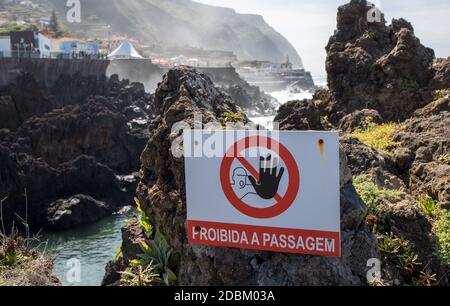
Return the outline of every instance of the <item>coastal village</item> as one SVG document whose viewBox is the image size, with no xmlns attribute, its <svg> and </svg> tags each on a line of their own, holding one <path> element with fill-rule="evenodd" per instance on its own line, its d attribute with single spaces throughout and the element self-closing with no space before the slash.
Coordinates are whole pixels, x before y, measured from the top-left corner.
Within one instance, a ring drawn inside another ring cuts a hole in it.
<svg viewBox="0 0 450 306">
<path fill-rule="evenodd" d="M 287 54 L 285 61 L 276 63 L 262 59 L 246 60 L 242 62 L 233 51 L 213 50 L 187 46 L 173 46 L 165 47 L 150 41 L 142 40 L 119 33 L 112 32 L 109 25 L 96 25 L 91 27 L 98 29 L 90 32 L 99 35 L 95 37 L 85 37 L 75 36 L 66 29 L 58 19 L 54 9 L 50 17 L 34 18 L 16 18 L 12 20 L 0 16 L 0 58 L 31 59 L 61 59 L 78 60 L 82 59 L 99 60 L 137 59 L 146 61 L 165 70 L 182 65 L 200 68 L 235 68 L 239 75 L 251 84 L 257 86 L 266 91 L 274 91 L 289 88 L 293 91 L 314 89 L 315 87 L 311 73 L 300 67 L 294 67 Z M 17 6 L 33 10 L 38 9 L 38 5 L 30 1 L 18 1 Z"/>
</svg>

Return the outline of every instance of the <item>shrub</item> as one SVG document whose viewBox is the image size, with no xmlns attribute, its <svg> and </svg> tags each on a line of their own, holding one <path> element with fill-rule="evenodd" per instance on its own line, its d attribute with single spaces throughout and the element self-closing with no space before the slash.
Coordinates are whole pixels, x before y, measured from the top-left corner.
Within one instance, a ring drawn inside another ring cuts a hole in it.
<svg viewBox="0 0 450 306">
<path fill-rule="evenodd" d="M 139 219 L 140 225 L 144 232 L 146 238 L 141 238 L 139 244 L 143 254 L 138 254 L 139 259 L 131 261 L 130 266 L 122 274 L 121 279 L 122 283 L 131 286 L 143 286 L 152 285 L 162 280 L 167 286 L 175 283 L 177 279 L 175 272 L 178 267 L 180 256 L 174 252 L 163 235 L 159 231 L 155 231 L 148 217 L 142 208 L 139 200 L 135 198 L 136 207 L 140 215 Z M 122 251 L 120 246 L 116 253 L 115 261 L 116 263 Z"/>
<path fill-rule="evenodd" d="M 224 111 L 222 118 L 223 116 L 223 121 L 227 123 L 230 122 L 239 122 L 245 120 L 245 118 L 243 116 L 236 114 L 232 112 L 226 111 L 225 113 Z"/>
<path fill-rule="evenodd" d="M 412 81 L 406 80 L 404 81 L 403 81 L 400 87 L 403 90 L 414 89 L 418 89 L 420 87 L 417 81 Z"/>
<path fill-rule="evenodd" d="M 156 273 L 154 265 L 149 265 L 144 268 L 138 264 L 131 263 L 129 267 L 128 266 L 124 272 L 120 272 L 121 276 L 121 285 L 126 286 L 152 286 L 159 281 L 159 277 L 158 273 Z"/>
<path fill-rule="evenodd" d="M 141 205 L 138 199 L 136 198 L 134 198 L 137 209 L 140 214 L 140 220 L 139 218 L 140 224 L 145 234 L 148 238 L 152 236 L 153 232 L 153 228 L 148 217 L 141 207 Z"/>
<path fill-rule="evenodd" d="M 377 215 L 379 212 L 379 207 L 382 202 L 382 199 L 385 198 L 392 201 L 397 201 L 401 199 L 405 194 L 404 192 L 398 190 L 394 190 L 382 188 L 379 187 L 374 183 L 366 176 L 362 175 L 354 178 L 353 183 L 356 190 L 369 209 L 369 214 Z"/>
<path fill-rule="evenodd" d="M 138 264 L 145 268 L 150 265 L 154 266 L 155 269 L 159 274 L 167 286 L 176 282 L 177 278 L 174 272 L 176 270 L 179 263 L 180 257 L 179 255 L 173 252 L 173 248 L 171 248 L 162 234 L 158 231 L 156 231 L 154 239 L 147 244 L 146 242 L 142 242 L 140 245 L 142 252 L 144 253 L 137 255 L 142 259 L 134 261 L 134 264 Z"/>
<path fill-rule="evenodd" d="M 436 210 L 436 202 L 430 196 L 426 195 L 425 195 L 420 198 L 418 203 L 423 212 L 430 217 L 432 217 L 434 214 Z"/>
<path fill-rule="evenodd" d="M 433 225 L 433 232 L 436 237 L 437 245 L 437 252 L 443 263 L 450 266 L 450 212 L 444 209 L 436 209 L 436 215 L 437 219 Z"/>
<path fill-rule="evenodd" d="M 437 161 L 438 161 L 445 164 L 450 165 L 450 154 L 443 154 L 439 156 L 438 155 Z"/>
<path fill-rule="evenodd" d="M 400 142 L 393 141 L 392 138 L 393 133 L 401 129 L 401 126 L 398 124 L 390 123 L 378 125 L 375 123 L 371 117 L 367 117 L 361 126 L 352 133 L 358 140 L 367 145 L 385 154 L 389 155 L 393 155 L 393 149 L 400 145 Z"/>
<path fill-rule="evenodd" d="M 417 262 L 419 256 L 412 251 L 413 246 L 412 243 L 402 238 L 398 237 L 391 233 L 390 235 L 383 235 L 379 237 L 378 242 L 378 247 L 384 258 L 387 261 L 393 262 L 401 271 L 410 276 L 416 271 L 416 267 L 422 264 Z"/>
<path fill-rule="evenodd" d="M 58 281 L 51 275 L 53 264 L 53 259 L 46 255 L 28 247 L 29 239 L 24 239 L 19 236 L 15 230 L 9 237 L 1 233 L 0 234 L 0 286 L 46 286 L 57 285 Z"/>
<path fill-rule="evenodd" d="M 448 95 L 450 94 L 450 88 L 445 88 L 447 89 L 442 89 L 433 91 L 433 96 L 434 100 L 437 100 L 443 98 Z"/>
</svg>

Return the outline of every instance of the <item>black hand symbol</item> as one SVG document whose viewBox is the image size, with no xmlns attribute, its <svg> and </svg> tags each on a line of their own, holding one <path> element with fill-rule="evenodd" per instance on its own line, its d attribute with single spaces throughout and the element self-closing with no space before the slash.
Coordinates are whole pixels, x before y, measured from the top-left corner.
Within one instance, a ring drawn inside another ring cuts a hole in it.
<svg viewBox="0 0 450 306">
<path fill-rule="evenodd" d="M 279 185 L 285 170 L 285 168 L 281 167 L 278 175 L 277 176 L 278 160 L 274 159 L 273 167 L 270 167 L 271 155 L 267 155 L 267 159 L 260 157 L 259 181 L 257 182 L 253 176 L 248 177 L 256 192 L 261 198 L 266 199 L 271 199 L 275 197 L 278 191 Z"/>
</svg>

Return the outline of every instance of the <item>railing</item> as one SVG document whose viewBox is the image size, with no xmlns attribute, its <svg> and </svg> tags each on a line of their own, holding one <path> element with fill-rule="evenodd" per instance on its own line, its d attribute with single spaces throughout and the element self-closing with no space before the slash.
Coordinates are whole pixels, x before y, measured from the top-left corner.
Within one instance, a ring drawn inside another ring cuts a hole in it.
<svg viewBox="0 0 450 306">
<path fill-rule="evenodd" d="M 0 50 L 0 58 L 18 58 L 20 59 L 25 58 L 40 59 L 38 58 L 55 59 L 78 59 L 101 60 L 107 60 L 106 56 L 98 54 L 99 55 L 83 54 L 70 53 L 52 52 L 43 52 L 43 53 L 35 51 L 26 51 L 22 50 L 18 51 L 4 50 Z"/>
</svg>

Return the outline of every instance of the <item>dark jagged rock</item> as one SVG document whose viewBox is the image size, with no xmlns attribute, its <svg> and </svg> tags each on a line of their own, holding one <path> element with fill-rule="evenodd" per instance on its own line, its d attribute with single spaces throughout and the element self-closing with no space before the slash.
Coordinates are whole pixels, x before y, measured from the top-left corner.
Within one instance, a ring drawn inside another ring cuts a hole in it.
<svg viewBox="0 0 450 306">
<path fill-rule="evenodd" d="M 16 82 L 0 91 L 0 108 L 7 111 L 1 127 L 10 128 L 0 130 L 0 142 L 1 146 L 0 197 L 6 197 L 4 218 L 9 229 L 14 221 L 16 225 L 23 222 L 16 216 L 24 217 L 28 202 L 28 221 L 33 229 L 47 228 L 60 229 L 97 220 L 131 201 L 138 182 L 132 174 L 139 169 L 139 157 L 148 139 L 147 124 L 151 117 L 151 96 L 145 92 L 142 84 L 119 81 L 118 77 L 100 78 L 78 75 L 62 75 L 53 88 L 40 87 L 32 76 L 25 74 L 18 77 Z M 26 190 L 27 199 L 23 196 Z"/>
<path fill-rule="evenodd" d="M 80 225 L 97 221 L 102 218 L 111 213 L 113 209 L 103 202 L 98 201 L 89 196 L 83 195 L 76 195 L 68 199 L 60 199 L 50 204 L 47 212 L 48 216 L 47 218 L 48 224 L 47 228 L 51 230 L 59 230 L 68 229 Z"/>
<path fill-rule="evenodd" d="M 353 175 L 366 179 L 380 194 L 376 196 L 380 216 L 373 216 L 373 207 L 365 222 L 372 227 L 373 217 L 381 234 L 391 234 L 410 241 L 422 267 L 441 277 L 441 284 L 447 283 L 445 265 L 435 252 L 436 243 L 432 229 L 432 220 L 418 204 L 421 197 L 429 195 L 444 208 L 450 208 L 449 149 L 450 121 L 450 96 L 444 96 L 446 91 L 434 92 L 435 89 L 449 89 L 450 59 L 435 59 L 433 51 L 421 45 L 419 40 L 415 37 L 412 25 L 403 19 L 395 20 L 387 28 L 383 15 L 381 23 L 369 23 L 366 16 L 369 8 L 365 0 L 353 0 L 339 9 L 337 30 L 327 46 L 327 65 L 329 89 L 323 89 L 316 92 L 312 101 L 293 101 L 280 108 L 276 120 L 281 123 L 281 128 L 296 129 L 338 129 L 342 131 L 341 143 Z M 367 146 L 350 134 L 358 128 L 363 128 L 368 117 L 377 124 L 393 121 L 400 123 L 390 140 L 400 143 L 395 151 L 388 155 Z M 349 185 L 341 191 L 342 229 L 358 226 L 358 221 L 368 213 L 358 205 L 353 187 Z M 384 263 L 383 272 L 385 284 L 411 284 L 411 277 L 388 260 Z M 386 189 L 400 191 L 397 196 L 383 194 Z M 419 275 L 420 271 L 416 269 L 415 274 Z"/>
<path fill-rule="evenodd" d="M 203 123 L 220 120 L 222 113 L 227 110 L 240 111 L 228 97 L 218 92 L 207 77 L 190 69 L 184 67 L 170 70 L 156 91 L 154 112 L 159 116 L 153 123 L 150 139 L 142 157 L 141 181 L 138 190 L 138 197 L 142 206 L 154 226 L 165 235 L 170 243 L 182 256 L 179 278 L 179 285 L 333 285 L 342 284 L 353 285 L 365 283 L 365 271 L 367 259 L 378 256 L 376 248 L 376 239 L 363 224 L 366 209 L 351 184 L 351 178 L 346 162 L 345 155 L 341 155 L 341 185 L 343 197 L 342 208 L 344 213 L 342 238 L 343 238 L 342 257 L 333 259 L 289 254 L 276 254 L 255 251 L 188 245 L 186 238 L 186 203 L 184 181 L 184 159 L 173 156 L 170 149 L 173 138 L 170 127 L 176 122 L 182 120 L 192 125 L 194 112 L 201 112 L 204 117 Z"/>
<path fill-rule="evenodd" d="M 138 259 L 142 251 L 138 242 L 146 239 L 144 234 L 140 223 L 135 219 L 130 219 L 127 223 L 122 229 L 122 241 L 121 252 L 122 256 L 118 260 L 109 262 L 105 269 L 105 275 L 102 281 L 102 286 L 116 286 L 120 285 L 121 272 L 123 272 L 130 263 L 130 261 Z"/>
<path fill-rule="evenodd" d="M 375 110 L 363 109 L 365 110 L 360 110 L 350 114 L 343 117 L 339 124 L 339 129 L 344 132 L 350 133 L 354 131 L 358 128 L 362 126 L 369 117 L 374 123 L 379 124 L 383 123 L 383 120 L 379 113 Z"/>
<path fill-rule="evenodd" d="M 307 100 L 301 101 L 292 101 L 285 104 L 280 107 L 274 121 L 279 123 L 280 129 L 289 130 L 324 130 L 321 120 L 320 112 L 316 105 Z"/>
<path fill-rule="evenodd" d="M 46 98 L 43 94 L 36 80 L 30 74 L 23 74 L 17 78 L 16 83 L 12 84 L 0 91 L 0 120 L 0 128 L 7 128 L 14 131 L 26 120 L 31 117 L 41 115 L 49 111 L 55 107 L 55 102 Z"/>
<path fill-rule="evenodd" d="M 235 102 L 239 106 L 248 114 L 261 116 L 262 115 L 273 115 L 276 111 L 278 104 L 274 98 L 261 91 L 259 87 L 251 85 L 238 74 L 234 68 L 231 67 L 227 68 L 201 68 L 200 71 L 208 75 L 215 84 L 225 91 Z"/>
<path fill-rule="evenodd" d="M 31 154 L 44 160 L 52 166 L 71 160 L 82 154 L 93 156 L 100 162 L 106 164 L 118 173 L 127 174 L 138 168 L 139 162 L 139 151 L 145 146 L 146 138 L 131 134 L 127 126 L 128 120 L 110 101 L 102 97 L 91 97 L 84 105 L 70 106 L 56 110 L 39 117 L 32 118 L 24 123 L 17 134 L 30 144 Z"/>
<path fill-rule="evenodd" d="M 409 187 L 413 195 L 419 198 L 424 195 L 429 195 L 438 200 L 443 207 L 450 207 L 450 178 L 448 174 L 450 173 L 450 165 L 446 157 L 450 154 L 450 110 L 450 95 L 446 97 L 439 99 L 416 111 L 413 117 L 408 120 L 404 123 L 404 128 L 395 134 L 394 138 L 400 142 L 403 149 L 412 152 L 417 152 L 414 157 L 408 158 L 408 165 L 400 168 L 405 171 L 409 171 Z"/>
<path fill-rule="evenodd" d="M 415 36 L 413 28 L 410 23 L 402 19 L 393 21 L 390 27 L 386 26 L 384 16 L 381 22 L 369 23 L 367 17 L 367 13 L 370 8 L 365 0 L 352 0 L 350 3 L 339 8 L 337 23 L 337 30 L 330 40 L 327 47 L 327 59 L 328 85 L 333 97 L 333 101 L 330 106 L 331 122 L 337 123 L 343 116 L 357 110 L 370 108 L 378 111 L 385 121 L 396 121 L 405 119 L 417 109 L 425 105 L 430 100 L 430 91 L 428 87 L 433 78 L 433 69 L 431 68 L 434 58 L 434 51 L 423 46 Z"/>
<path fill-rule="evenodd" d="M 433 81 L 432 79 L 431 85 L 432 89 L 449 89 L 450 87 L 450 57 L 446 58 L 448 59 L 436 59 L 433 64 L 434 76 Z"/>
</svg>

